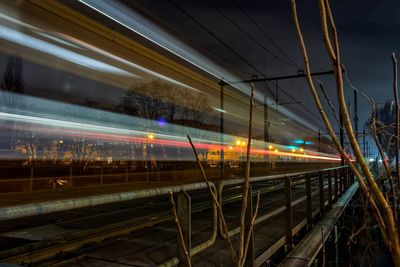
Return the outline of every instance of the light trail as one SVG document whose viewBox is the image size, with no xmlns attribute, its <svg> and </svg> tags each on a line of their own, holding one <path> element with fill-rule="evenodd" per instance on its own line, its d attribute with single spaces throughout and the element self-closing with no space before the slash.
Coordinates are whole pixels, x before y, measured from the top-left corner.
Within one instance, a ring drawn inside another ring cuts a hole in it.
<svg viewBox="0 0 400 267">
<path fill-rule="evenodd" d="M 84 138 L 100 141 L 109 141 L 135 143 L 164 146 L 179 148 L 186 148 L 190 149 L 190 145 L 184 136 L 179 136 L 156 133 L 151 133 L 151 138 L 149 138 L 149 132 L 134 130 L 130 130 L 119 128 L 85 124 L 74 122 L 25 115 L 0 112 L 0 117 L 5 120 L 25 123 L 21 125 L 10 125 L 9 128 L 26 131 L 34 131 L 38 133 L 43 133 L 57 136 L 57 138 L 73 137 Z M 303 154 L 283 151 L 279 151 L 256 148 L 252 148 L 250 152 L 253 156 L 262 155 L 266 155 L 280 157 L 288 157 L 309 159 L 329 161 L 340 161 L 341 158 L 324 155 L 316 155 L 318 152 L 310 152 L 314 154 Z M 242 147 L 234 147 L 231 145 L 222 144 L 212 140 L 202 139 L 196 139 L 195 146 L 201 150 L 216 150 L 220 151 L 222 149 L 226 152 L 232 151 L 244 154 L 246 150 Z M 8 124 L 2 124 L 1 128 L 6 128 Z M 126 134 L 118 134 L 114 132 L 122 132 Z M 111 131 L 115 133 L 108 133 L 104 131 Z M 275 144 L 275 147 L 282 147 L 282 146 Z M 84 129 L 90 129 L 93 131 L 88 131 Z"/>
<path fill-rule="evenodd" d="M 156 25 L 144 17 L 139 13 L 131 9 L 116 1 L 79 0 L 80 3 L 117 23 L 127 29 L 141 36 L 151 42 L 192 65 L 204 71 L 219 80 L 223 78 L 226 81 L 237 81 L 242 80 L 225 69 L 220 67 L 202 55 L 198 52 Z M 281 106 L 279 112 L 315 132 L 319 129 L 313 124 L 299 116 L 285 107 Z M 232 87 L 248 96 L 250 95 L 250 88 L 246 85 L 232 85 Z M 261 103 L 264 103 L 264 94 L 256 92 L 255 99 Z M 275 107 L 276 103 L 268 99 L 266 105 L 270 107 Z"/>
</svg>

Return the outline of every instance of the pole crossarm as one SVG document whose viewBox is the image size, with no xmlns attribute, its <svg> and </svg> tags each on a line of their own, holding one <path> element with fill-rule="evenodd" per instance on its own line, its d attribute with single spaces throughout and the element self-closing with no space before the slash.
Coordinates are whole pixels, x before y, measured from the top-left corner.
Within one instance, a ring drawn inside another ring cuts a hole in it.
<svg viewBox="0 0 400 267">
<path fill-rule="evenodd" d="M 236 81 L 232 82 L 220 81 L 219 85 L 230 85 L 244 83 L 252 83 L 269 81 L 273 81 L 289 79 L 297 78 L 306 77 L 306 76 L 303 70 L 300 70 L 297 75 L 279 76 L 275 77 L 255 78 L 244 80 Z M 318 72 L 311 73 L 311 76 L 315 76 L 328 75 L 334 74 L 333 70 L 330 71 Z"/>
</svg>

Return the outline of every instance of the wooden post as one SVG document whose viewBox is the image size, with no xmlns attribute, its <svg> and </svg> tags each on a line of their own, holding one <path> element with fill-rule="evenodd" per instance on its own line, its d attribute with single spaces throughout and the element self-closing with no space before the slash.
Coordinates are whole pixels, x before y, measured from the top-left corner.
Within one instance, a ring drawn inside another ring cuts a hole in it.
<svg viewBox="0 0 400 267">
<path fill-rule="evenodd" d="M 288 251 L 292 249 L 293 247 L 293 237 L 292 233 L 293 225 L 293 215 L 292 202 L 291 181 L 289 177 L 285 177 L 284 180 L 285 193 L 286 213 L 286 250 Z"/>
</svg>

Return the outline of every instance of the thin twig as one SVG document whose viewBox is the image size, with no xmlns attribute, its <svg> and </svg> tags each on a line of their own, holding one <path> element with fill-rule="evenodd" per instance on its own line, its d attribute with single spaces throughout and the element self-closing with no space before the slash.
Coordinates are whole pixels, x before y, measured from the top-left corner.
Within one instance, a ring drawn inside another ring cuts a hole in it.
<svg viewBox="0 0 400 267">
<path fill-rule="evenodd" d="M 227 237 L 227 241 L 228 241 L 232 257 L 232 258 L 236 263 L 237 259 L 234 247 L 229 235 L 229 230 L 225 220 L 224 215 L 222 209 L 222 203 L 219 203 L 216 193 L 213 190 L 209 182 L 204 169 L 198 156 L 198 154 L 190 136 L 191 135 L 187 135 L 187 137 L 192 148 L 197 162 L 201 171 L 203 180 L 207 185 L 209 191 L 212 197 L 212 199 L 214 203 L 217 207 L 218 212 L 223 228 L 224 231 Z"/>
<path fill-rule="evenodd" d="M 400 182 L 399 161 L 399 153 L 400 145 L 399 141 L 400 135 L 400 115 L 399 111 L 398 90 L 398 72 L 396 55 L 393 51 L 392 55 L 393 71 L 393 89 L 394 93 L 395 109 L 396 116 L 395 117 L 396 121 L 395 125 L 396 131 L 396 148 L 395 153 L 396 165 L 397 185 L 397 189 L 396 191 L 398 192 L 400 188 Z M 395 213 L 395 220 L 397 223 L 397 209 L 394 209 Z M 396 196 L 394 195 L 393 197 L 394 205 L 396 205 Z"/>
<path fill-rule="evenodd" d="M 244 254 L 245 256 L 241 263 L 241 266 L 244 266 L 248 251 L 248 250 L 250 243 L 250 239 L 253 232 L 254 225 L 258 214 L 260 199 L 260 191 L 258 191 L 257 194 L 257 200 L 255 210 L 250 224 L 245 245 Z"/>
<path fill-rule="evenodd" d="M 325 245 L 324 238 L 324 232 L 322 227 L 320 228 L 321 232 L 321 236 L 322 250 L 322 266 L 325 267 L 326 257 Z"/>
<path fill-rule="evenodd" d="M 329 0 L 319 0 L 320 11 L 323 16 L 328 16 L 331 33 L 333 37 L 333 42 L 335 49 L 335 55 L 332 55 L 329 45 L 326 46 L 331 61 L 335 69 L 335 76 L 337 91 L 339 105 L 347 135 L 349 138 L 350 144 L 365 177 L 368 182 L 371 192 L 375 200 L 378 204 L 383 212 L 382 214 L 386 223 L 387 235 L 390 239 L 385 240 L 388 247 L 393 257 L 394 262 L 396 266 L 400 266 L 400 251 L 398 231 L 393 212 L 390 206 L 376 182 L 372 174 L 363 157 L 352 127 L 350 118 L 345 99 L 342 72 L 342 66 L 340 62 L 340 53 L 338 36 L 330 5 Z M 330 42 L 330 34 L 326 29 L 328 28 L 323 25 L 323 33 L 325 42 Z M 326 21 L 322 17 L 322 22 L 326 24 Z"/>
<path fill-rule="evenodd" d="M 397 215 L 397 206 L 396 201 L 395 188 L 392 175 L 391 172 L 388 160 L 386 160 L 384 152 L 380 142 L 378 138 L 376 127 L 375 128 L 376 122 L 376 106 L 373 100 L 372 99 L 372 103 L 373 111 L 371 115 L 371 119 L 372 119 L 370 127 L 371 131 L 371 133 L 376 144 L 379 152 L 382 158 L 382 162 L 385 170 L 386 171 L 390 186 L 390 193 L 392 197 L 392 211 L 396 219 Z M 386 198 L 388 203 L 390 203 L 390 201 Z"/>
<path fill-rule="evenodd" d="M 296 1 L 292 0 L 292 14 L 302 51 L 303 57 L 306 73 L 306 79 L 310 90 L 317 108 L 320 113 L 322 117 L 328 132 L 332 140 L 337 148 L 339 152 L 343 157 L 349 166 L 356 177 L 362 190 L 371 206 L 373 208 L 374 214 L 381 229 L 387 229 L 384 222 L 379 210 L 377 207 L 375 202 L 369 189 L 364 181 L 363 177 L 356 166 L 352 162 L 349 157 L 345 152 L 335 134 L 328 118 L 323 108 L 317 92 L 311 77 L 311 74 L 308 55 L 305 45 L 302 33 L 300 27 L 297 14 L 296 5 Z M 324 2 L 320 1 L 321 16 L 325 17 L 322 20 L 326 22 L 326 15 L 324 7 Z M 386 232 L 382 230 L 383 238 L 387 237 Z M 323 25 L 324 30 L 326 25 Z"/>
<path fill-rule="evenodd" d="M 248 130 L 248 136 L 246 156 L 246 172 L 243 185 L 243 195 L 240 222 L 239 257 L 239 263 L 243 261 L 246 256 L 244 253 L 245 241 L 245 218 L 247 207 L 248 195 L 249 189 L 250 167 L 250 154 L 252 134 L 252 122 L 253 112 L 254 100 L 253 102 L 254 96 L 254 84 L 251 84 L 250 107 L 249 123 Z"/>
</svg>

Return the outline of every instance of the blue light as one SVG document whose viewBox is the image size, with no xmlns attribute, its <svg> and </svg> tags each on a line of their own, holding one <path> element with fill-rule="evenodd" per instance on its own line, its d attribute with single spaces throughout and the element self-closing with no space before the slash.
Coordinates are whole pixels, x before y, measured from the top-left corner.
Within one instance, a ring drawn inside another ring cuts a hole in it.
<svg viewBox="0 0 400 267">
<path fill-rule="evenodd" d="M 310 145 L 314 143 L 311 141 L 307 141 L 299 139 L 295 140 L 294 139 L 293 143 L 297 144 Z"/>
<path fill-rule="evenodd" d="M 166 125 L 167 122 L 166 121 L 164 118 L 161 118 L 157 120 L 159 126 L 163 126 Z"/>
</svg>

